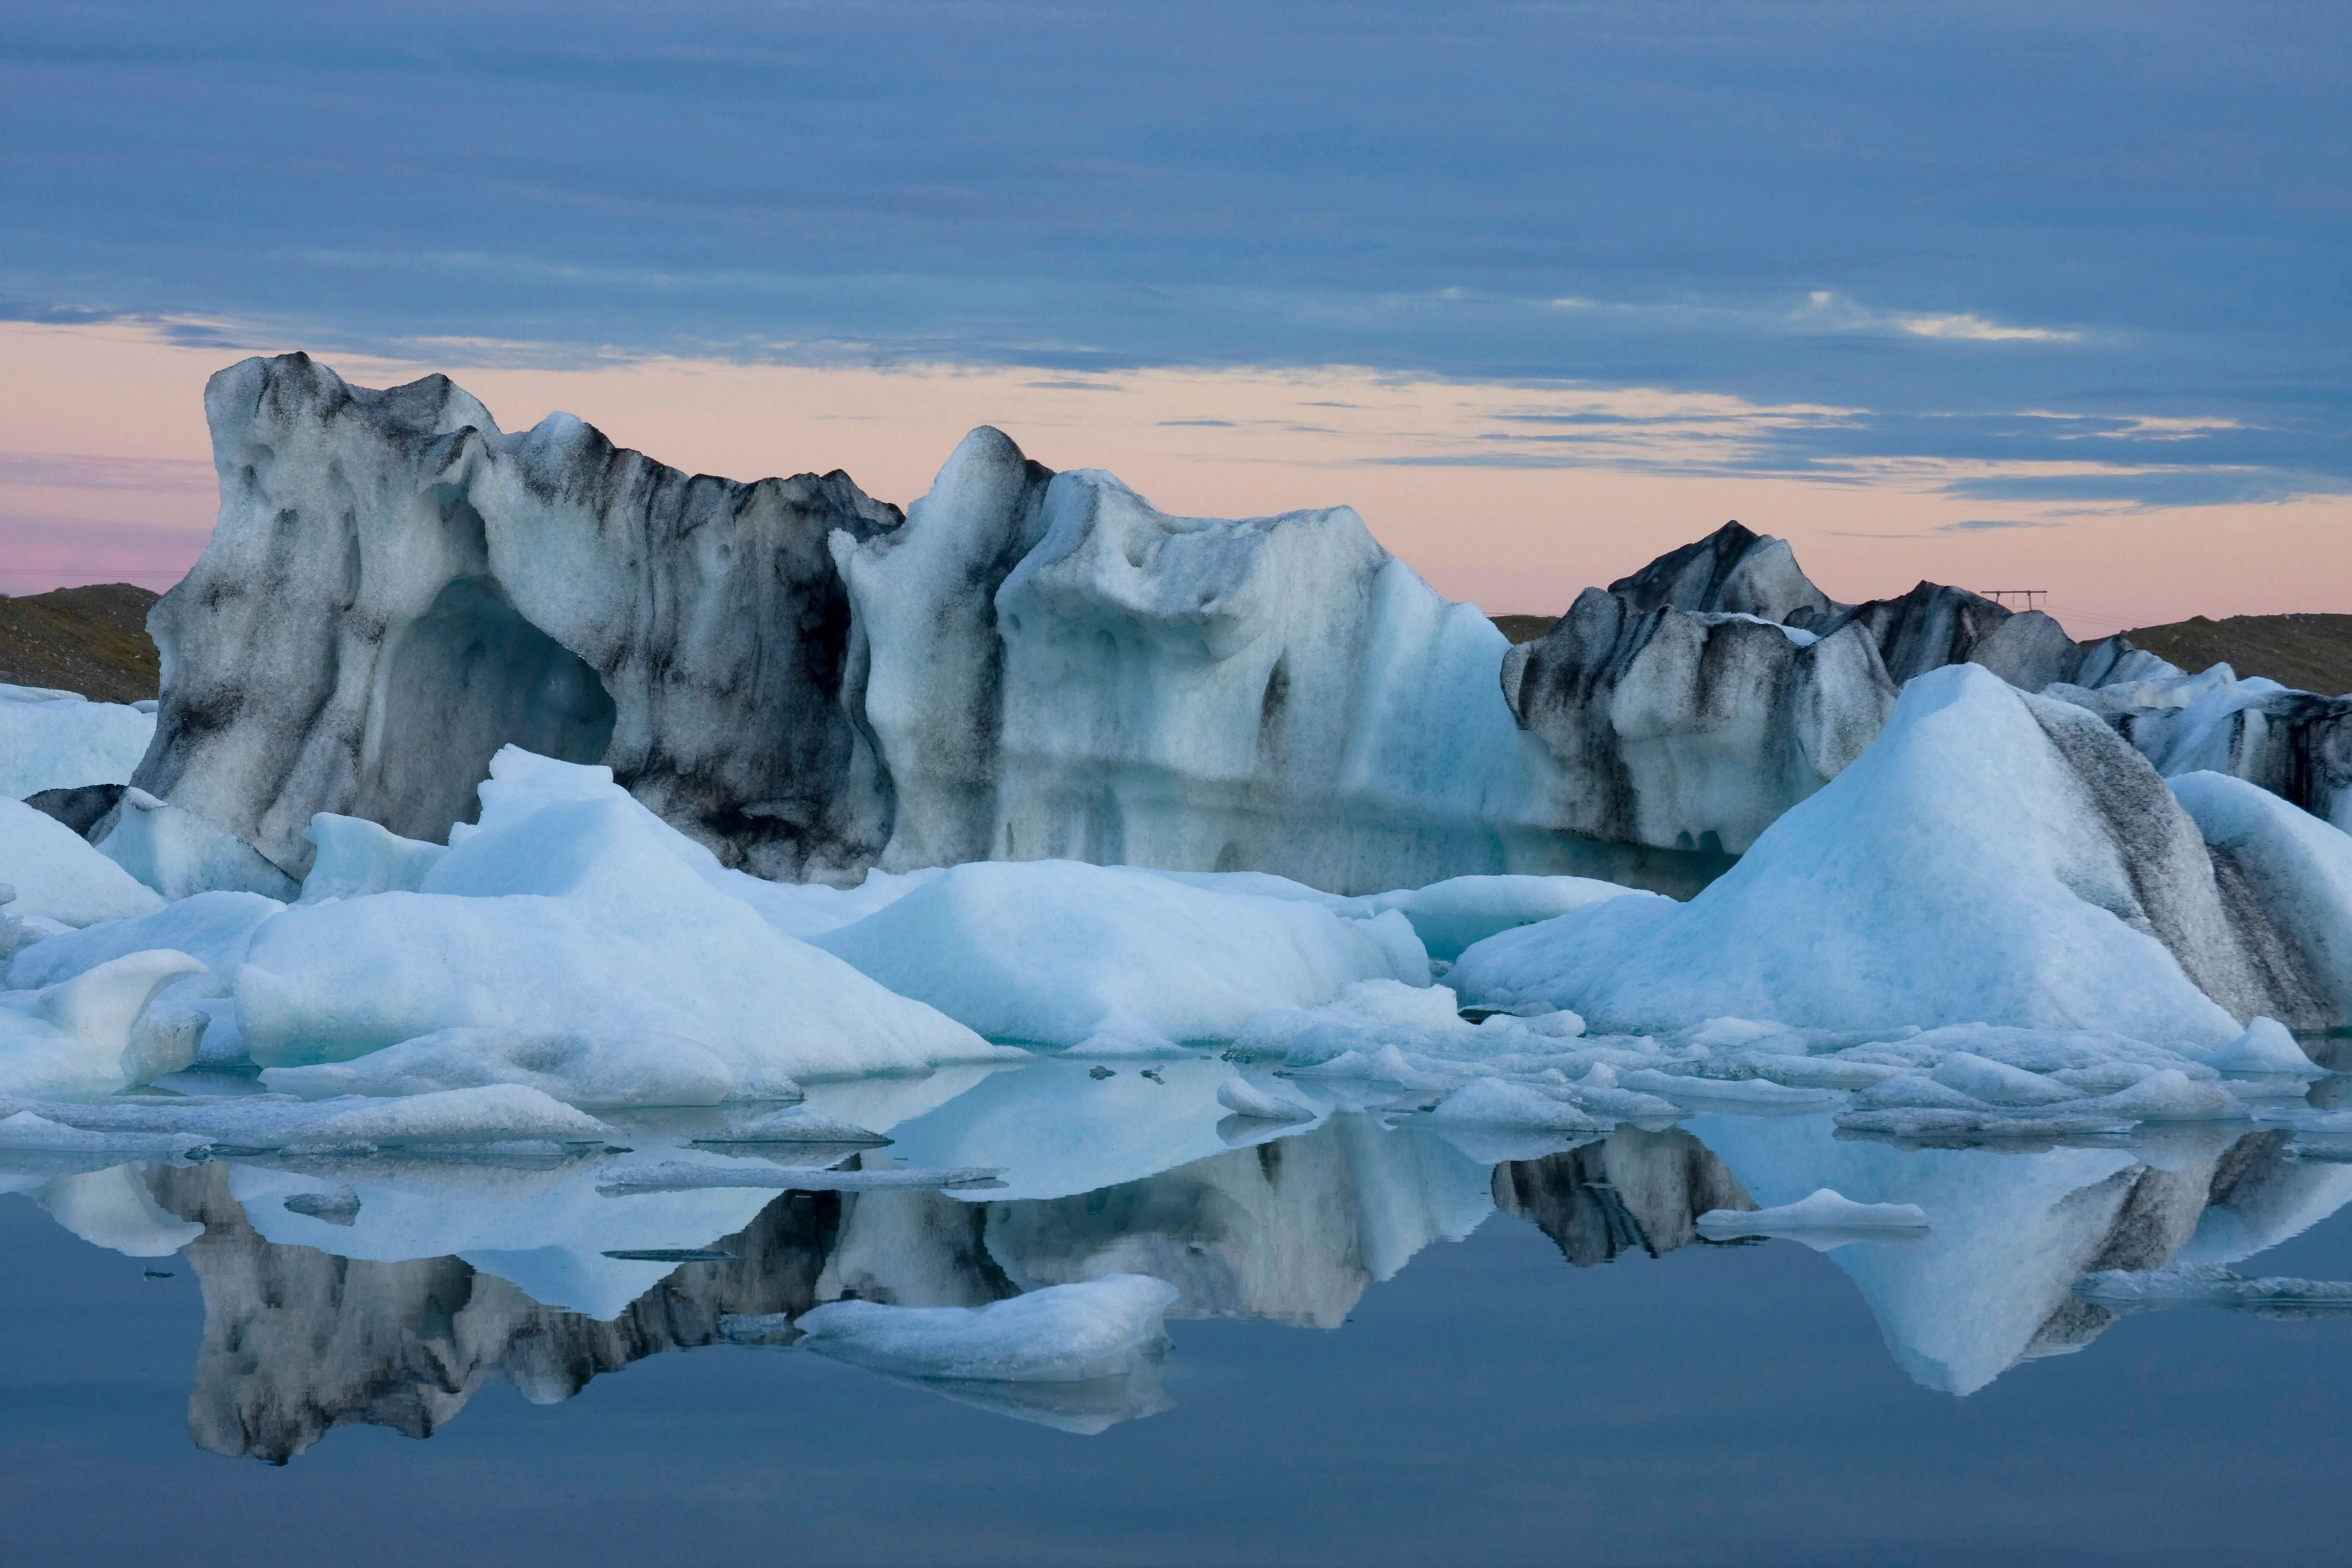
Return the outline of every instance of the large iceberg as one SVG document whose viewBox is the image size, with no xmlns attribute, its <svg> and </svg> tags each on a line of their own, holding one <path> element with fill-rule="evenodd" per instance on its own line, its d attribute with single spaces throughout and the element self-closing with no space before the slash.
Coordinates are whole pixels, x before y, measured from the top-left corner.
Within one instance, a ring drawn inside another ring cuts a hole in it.
<svg viewBox="0 0 2352 1568">
<path fill-rule="evenodd" d="M 1599 1028 L 1661 1031 L 1727 1016 L 1838 1030 L 1983 1023 L 2045 1029 L 2106 1030 L 2175 1047 L 2211 1047 L 2232 1038 L 2256 1013 L 2299 1021 L 2310 1000 L 2255 963 L 2231 919 L 2196 827 L 2144 760 L 2083 709 L 2027 696 L 1981 668 L 1963 663 L 1914 679 L 1880 739 L 1836 780 L 1775 823 L 1734 869 L 1686 903 L 1621 898 L 1489 939 L 1466 952 L 1450 978 L 1467 1000 L 1498 1005 L 1547 1005 L 1576 1010 Z"/>
<path fill-rule="evenodd" d="M 493 759 L 478 826 L 452 834 L 458 842 L 424 866 L 416 888 L 297 905 L 257 929 L 235 984 L 239 1019 L 252 1058 L 268 1068 L 346 1059 L 442 1030 L 464 1028 L 594 1036 L 634 1034 L 686 1037 L 725 1064 L 739 1097 L 791 1097 L 800 1077 L 921 1070 L 939 1062 L 1005 1054 L 923 1004 L 888 992 L 839 959 L 778 932 L 729 889 L 738 876 L 614 784 L 609 770 L 555 762 L 509 748 Z"/>
</svg>

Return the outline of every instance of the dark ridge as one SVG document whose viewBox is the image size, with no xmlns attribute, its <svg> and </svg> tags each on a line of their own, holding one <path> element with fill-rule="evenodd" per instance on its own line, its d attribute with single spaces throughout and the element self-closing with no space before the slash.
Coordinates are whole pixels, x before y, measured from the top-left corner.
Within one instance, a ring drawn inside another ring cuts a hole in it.
<svg viewBox="0 0 2352 1568">
<path fill-rule="evenodd" d="M 1512 645 L 1517 645 L 1533 641 L 1544 636 L 1557 625 L 1560 617 L 1557 616 L 1510 614 L 1495 616 L 1488 617 Z"/>
<path fill-rule="evenodd" d="M 2217 663 L 2228 662 L 2241 678 L 2267 677 L 2291 688 L 2330 696 L 2352 692 L 2352 614 L 2305 614 L 2236 616 L 2217 620 L 2200 616 L 2172 624 L 2136 629 L 2125 634 L 2135 644 L 2194 675 Z"/>
<path fill-rule="evenodd" d="M 117 583 L 54 590 L 41 595 L 0 598 L 0 683 L 74 690 L 95 700 L 127 702 L 157 697 L 160 680 L 158 653 L 146 630 L 146 612 L 160 595 L 131 584 Z"/>
</svg>

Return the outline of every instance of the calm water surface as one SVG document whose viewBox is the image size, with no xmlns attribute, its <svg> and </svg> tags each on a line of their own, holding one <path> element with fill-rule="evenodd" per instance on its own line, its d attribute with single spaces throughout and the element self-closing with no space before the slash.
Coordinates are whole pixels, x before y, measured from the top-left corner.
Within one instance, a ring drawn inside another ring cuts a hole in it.
<svg viewBox="0 0 2352 1568">
<path fill-rule="evenodd" d="M 1404 1119 L 1363 1114 L 1079 1191 L 1051 1188 L 1122 1165 L 1113 1116 L 997 1193 L 728 1194 L 740 1208 L 669 1243 L 732 1255 L 703 1263 L 602 1259 L 596 1205 L 592 1173 L 376 1161 L 307 1170 L 233 1163 L 15 1173 L 0 1207 L 0 1302 L 13 1351 L 0 1364 L 0 1510 L 12 1563 L 809 1561 L 890 1563 L 2265 1563 L 2338 1560 L 2352 1531 L 2352 1320 L 2191 1307 L 2116 1315 L 2072 1293 L 2083 1270 L 2205 1258 L 2248 1274 L 2352 1279 L 2352 1171 L 2266 1132 L 2208 1131 L 2154 1146 L 1925 1152 L 1835 1138 L 1819 1120 L 1709 1118 L 1498 1165 Z M 1114 1268 L 1160 1274 L 1185 1289 L 1157 1376 L 1114 1388 L 936 1391 L 780 1346 L 727 1342 L 724 1314 L 792 1312 L 838 1295 L 960 1306 Z M 1712 1246 L 1691 1230 L 1699 1209 L 1784 1202 L 1819 1186 L 1927 1208 L 1929 1239 L 1816 1250 L 1790 1239 Z M 893 1153 L 964 1150 L 1087 1089 L 1019 1074 L 908 1121 Z M 492 1221 L 551 1239 L 425 1256 L 437 1223 L 474 1236 Z M 349 1226 L 286 1209 L 305 1190 L 360 1200 Z M 1131 1142 L 1191 1153 L 1140 1123 Z"/>
</svg>

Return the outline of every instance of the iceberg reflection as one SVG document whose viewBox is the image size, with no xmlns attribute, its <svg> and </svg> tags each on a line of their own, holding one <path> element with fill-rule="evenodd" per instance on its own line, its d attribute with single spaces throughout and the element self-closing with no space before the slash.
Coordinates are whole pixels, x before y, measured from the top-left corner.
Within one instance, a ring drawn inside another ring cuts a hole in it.
<svg viewBox="0 0 2352 1568">
<path fill-rule="evenodd" d="M 1054 1288 L 1144 1275 L 1174 1289 L 1168 1320 L 1238 1319 L 1337 1330 L 1368 1291 L 1435 1241 L 1466 1237 L 1496 1210 L 1536 1226 L 1580 1269 L 1638 1252 L 1754 1247 L 1756 1239 L 1707 1240 L 1699 1215 L 1795 1204 L 1826 1187 L 1858 1204 L 1914 1204 L 1928 1216 L 1924 1234 L 1849 1242 L 1828 1254 L 1866 1302 L 1898 1364 L 1923 1386 L 1966 1395 L 2027 1359 L 2081 1349 L 2138 1300 L 2224 1300 L 2231 1267 L 2326 1217 L 2352 1199 L 2352 1163 L 2303 1155 L 2287 1130 L 2173 1129 L 2163 1137 L 2029 1149 L 1925 1148 L 1839 1134 L 1825 1116 L 1706 1116 L 1666 1131 L 1633 1128 L 1488 1164 L 1412 1109 L 1331 1109 L 1316 1122 L 1231 1148 L 1218 1136 L 1217 1064 L 1168 1063 L 1097 1098 L 1043 1163 L 1009 1170 L 1003 1188 L 819 1190 L 807 1157 L 692 1152 L 715 1115 L 646 1117 L 631 1150 L 472 1158 L 243 1158 L 86 1169 L 17 1154 L 1 1178 L 87 1241 L 142 1258 L 183 1251 L 201 1287 L 205 1320 L 189 1400 L 190 1434 L 206 1450 L 284 1463 L 338 1426 L 365 1424 L 426 1437 L 494 1380 L 541 1404 L 567 1400 L 600 1374 L 669 1350 L 728 1344 L 772 1354 L 805 1338 L 802 1319 L 832 1302 L 970 1310 Z M 908 1087 L 909 1119 L 894 1119 L 890 1151 L 824 1154 L 874 1172 L 1045 1145 L 1055 1113 L 1103 1088 L 1081 1063 L 971 1076 L 942 1100 Z M 989 1411 L 1088 1434 L 1171 1407 L 1156 1354 L 1059 1373 L 972 1376 L 966 1363 L 844 1356 L 878 1374 Z M 615 1167 L 683 1156 L 707 1161 L 730 1185 L 631 1193 L 608 1184 Z M 1032 1367 L 1054 1360 L 1045 1343 L 1012 1358 Z M 986 1321 L 1062 1321 L 1041 1310 Z"/>
</svg>

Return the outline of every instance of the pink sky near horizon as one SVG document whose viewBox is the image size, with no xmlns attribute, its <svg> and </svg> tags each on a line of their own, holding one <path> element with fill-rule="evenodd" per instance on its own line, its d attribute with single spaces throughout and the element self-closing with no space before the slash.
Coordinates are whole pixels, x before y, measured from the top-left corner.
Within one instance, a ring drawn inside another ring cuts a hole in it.
<svg viewBox="0 0 2352 1568">
<path fill-rule="evenodd" d="M 1733 518 L 1790 540 L 1807 573 L 1835 598 L 1852 601 L 1898 594 L 1923 578 L 1978 588 L 2047 588 L 2051 611 L 2081 637 L 2192 616 L 2352 610 L 2352 497 L 2147 510 L 1970 501 L 1938 493 L 1938 484 L 1994 468 L 1925 460 L 1849 467 L 1843 480 L 1722 471 L 1755 433 L 1835 411 L 1756 405 L 1721 395 L 1412 381 L 1345 366 L 1297 372 L 1162 370 L 1087 376 L 1004 368 L 903 371 L 639 359 L 574 370 L 496 363 L 498 350 L 456 343 L 441 363 L 321 355 L 354 384 L 383 386 L 444 367 L 515 431 L 560 408 L 667 463 L 739 478 L 845 468 L 868 492 L 903 505 L 917 497 L 967 428 L 995 423 L 1049 468 L 1108 468 L 1168 512 L 1236 517 L 1345 503 L 1443 594 L 1497 612 L 1558 613 L 1585 585 L 1605 583 Z M 161 589 L 178 578 L 209 535 L 215 501 L 201 397 L 205 379 L 240 353 L 177 342 L 152 325 L 0 326 L 0 593 L 125 578 Z M 1606 411 L 1622 432 L 1572 468 L 1485 467 L 1496 421 L 1530 412 Z M 1937 532 L 1991 512 L 2034 526 Z"/>
</svg>

